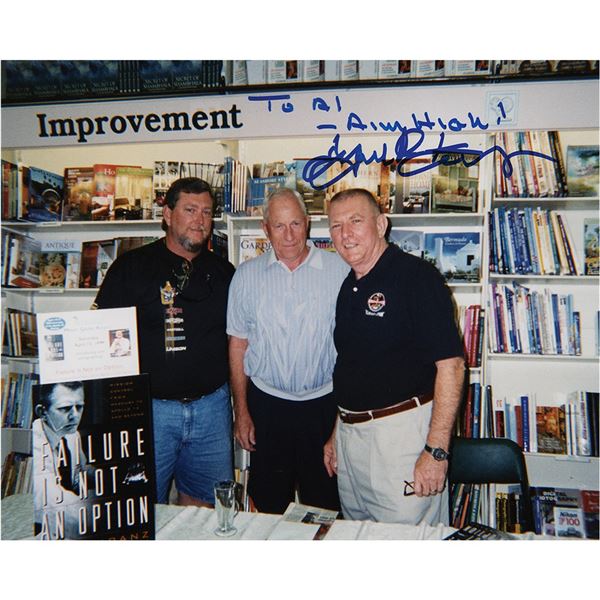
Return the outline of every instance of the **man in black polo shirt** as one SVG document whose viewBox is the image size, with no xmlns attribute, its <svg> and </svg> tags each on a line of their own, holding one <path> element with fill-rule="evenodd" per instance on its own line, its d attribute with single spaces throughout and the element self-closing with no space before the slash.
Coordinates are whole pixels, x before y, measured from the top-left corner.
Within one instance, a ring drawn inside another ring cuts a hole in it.
<svg viewBox="0 0 600 600">
<path fill-rule="evenodd" d="M 152 394 L 157 491 L 157 502 L 166 504 L 170 484 L 174 476 L 180 503 L 212 507 L 214 501 L 213 483 L 233 477 L 232 444 L 232 414 L 228 383 L 228 350 L 225 330 L 228 289 L 234 270 L 232 265 L 205 248 L 211 232 L 214 203 L 210 186 L 199 178 L 183 178 L 174 182 L 167 192 L 162 222 L 167 235 L 158 241 L 123 254 L 111 266 L 96 297 L 95 308 L 137 307 L 141 372 L 149 373 Z"/>
<path fill-rule="evenodd" d="M 342 286 L 337 301 L 334 339 L 338 355 L 333 377 L 335 399 L 339 407 L 338 425 L 324 449 L 324 460 L 330 475 L 337 472 L 343 515 L 348 519 L 419 524 L 447 522 L 447 493 L 445 486 L 449 442 L 461 397 L 464 375 L 463 347 L 454 320 L 450 293 L 440 273 L 429 263 L 402 251 L 385 240 L 387 221 L 373 196 L 367 190 L 351 189 L 336 194 L 331 200 L 329 218 L 331 236 L 337 251 L 352 269 Z"/>
</svg>

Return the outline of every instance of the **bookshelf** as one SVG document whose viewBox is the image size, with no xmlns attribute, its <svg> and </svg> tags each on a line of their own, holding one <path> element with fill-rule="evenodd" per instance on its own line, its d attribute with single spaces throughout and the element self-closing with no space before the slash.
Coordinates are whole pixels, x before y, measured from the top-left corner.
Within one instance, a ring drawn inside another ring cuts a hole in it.
<svg viewBox="0 0 600 600">
<path fill-rule="evenodd" d="M 66 114 L 108 114 L 117 104 L 109 101 L 74 105 L 2 107 L 7 143 L 2 149 L 2 159 L 38 166 L 59 173 L 67 166 L 101 163 L 152 166 L 155 160 L 171 160 L 222 163 L 227 156 L 248 164 L 315 157 L 329 151 L 333 134 L 317 127 L 323 120 L 314 104 L 315 97 L 325 98 L 334 113 L 337 97 L 346 117 L 350 105 L 367 125 L 374 115 L 391 123 L 397 106 L 401 123 L 414 123 L 414 113 L 436 115 L 446 124 L 469 109 L 488 119 L 490 98 L 500 93 L 520 100 L 519 111 L 507 129 L 560 130 L 564 152 L 569 144 L 598 144 L 598 91 L 593 80 L 521 81 L 509 78 L 457 85 L 447 81 L 420 86 L 413 79 L 410 85 L 378 84 L 376 88 L 352 87 L 350 81 L 345 89 L 322 86 L 290 93 L 295 106 L 306 105 L 292 123 L 275 102 L 271 112 L 262 104 L 249 102 L 243 90 L 229 90 L 229 94 L 164 99 L 152 102 L 155 111 L 191 110 L 198 105 L 235 105 L 244 110 L 244 128 L 198 132 L 176 131 L 120 137 L 114 133 L 79 144 L 75 138 L 35 138 L 35 115 L 43 110 L 57 118 Z M 529 392 L 540 396 L 571 392 L 576 389 L 598 391 L 598 358 L 595 353 L 595 312 L 598 308 L 598 276 L 496 274 L 488 270 L 489 234 L 489 211 L 499 206 L 541 208 L 559 211 L 567 222 L 577 258 L 583 260 L 582 222 L 598 214 L 599 198 L 575 197 L 539 198 L 503 198 L 495 196 L 493 156 L 487 156 L 479 163 L 478 204 L 474 213 L 387 214 L 392 228 L 431 232 L 447 230 L 480 232 L 481 238 L 481 277 L 476 281 L 449 283 L 458 306 L 480 305 L 486 309 L 482 366 L 469 368 L 469 381 L 492 386 L 495 398 Z M 581 314 L 581 352 L 580 356 L 494 353 L 488 348 L 490 283 L 512 284 L 513 280 L 535 289 L 551 288 L 561 293 L 571 293 Z M 131 235 L 160 235 L 159 221 L 98 221 L 55 224 L 3 223 L 3 231 L 26 232 L 37 239 L 65 238 L 85 241 Z M 545 484 L 598 489 L 598 458 L 534 454 L 526 456 L 532 485 Z M 97 290 L 8 289 L 2 290 L 3 304 L 33 312 L 88 308 Z M 262 235 L 260 218 L 226 214 L 215 226 L 227 234 L 229 259 L 238 265 L 240 235 Z M 363 131 L 343 132 L 343 147 L 349 149 L 360 147 L 365 157 L 381 151 L 385 143 L 391 152 L 398 133 L 382 133 L 380 127 L 367 127 Z M 490 118 L 488 131 L 474 128 L 444 133 L 447 144 L 467 141 L 470 148 L 483 151 L 493 144 L 493 129 L 498 127 Z M 27 433 L 7 430 L 2 433 L 2 453 L 26 446 Z M 326 216 L 311 215 L 311 237 L 329 237 Z M 129 100 L 118 103 L 121 113 L 134 114 L 149 110 L 146 100 Z M 31 360 L 5 359 L 2 373 L 17 364 L 26 369 L 36 368 Z M 422 147 L 434 147 L 439 142 L 439 129 L 424 134 Z M 345 121 L 338 111 L 331 120 L 340 130 Z M 577 109 L 564 111 L 572 98 Z"/>
</svg>

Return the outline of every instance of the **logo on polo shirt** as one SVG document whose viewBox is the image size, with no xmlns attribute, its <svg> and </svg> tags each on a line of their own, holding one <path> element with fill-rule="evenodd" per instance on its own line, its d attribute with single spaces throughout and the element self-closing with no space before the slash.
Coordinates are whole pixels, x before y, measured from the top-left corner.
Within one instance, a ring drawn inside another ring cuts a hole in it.
<svg viewBox="0 0 600 600">
<path fill-rule="evenodd" d="M 365 314 L 369 316 L 374 316 L 383 317 L 384 312 L 380 312 L 385 306 L 386 302 L 384 294 L 380 292 L 376 292 L 371 295 L 367 300 L 368 310 L 365 311 Z"/>
</svg>

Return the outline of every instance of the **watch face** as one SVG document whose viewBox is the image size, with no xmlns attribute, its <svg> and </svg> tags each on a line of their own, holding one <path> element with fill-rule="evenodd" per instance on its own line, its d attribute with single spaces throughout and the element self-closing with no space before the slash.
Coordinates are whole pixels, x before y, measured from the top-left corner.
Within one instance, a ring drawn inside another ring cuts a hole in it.
<svg viewBox="0 0 600 600">
<path fill-rule="evenodd" d="M 434 458 L 435 459 L 439 461 L 446 460 L 447 456 L 448 456 L 446 452 L 443 449 L 439 448 L 435 448 L 432 454 Z"/>
</svg>

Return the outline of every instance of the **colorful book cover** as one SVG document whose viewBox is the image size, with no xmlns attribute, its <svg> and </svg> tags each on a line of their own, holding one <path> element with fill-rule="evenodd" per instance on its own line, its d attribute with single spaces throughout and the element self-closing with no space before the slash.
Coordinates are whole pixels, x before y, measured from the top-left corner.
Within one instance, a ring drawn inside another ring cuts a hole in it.
<svg viewBox="0 0 600 600">
<path fill-rule="evenodd" d="M 396 213 L 428 213 L 430 209 L 431 190 L 433 169 L 426 167 L 432 162 L 427 158 L 414 158 L 400 164 L 396 168 L 394 201 L 391 212 Z"/>
<path fill-rule="evenodd" d="M 424 236 L 424 258 L 433 264 L 444 276 L 448 282 L 478 282 L 480 278 L 481 256 L 481 247 L 480 232 L 470 231 L 435 233 L 426 232 Z"/>
<path fill-rule="evenodd" d="M 245 261 L 258 256 L 267 252 L 271 249 L 271 244 L 266 237 L 251 235 L 241 235 L 239 241 L 239 264 Z"/>
<path fill-rule="evenodd" d="M 40 242 L 30 237 L 14 234 L 10 242 L 9 257 L 4 259 L 8 262 L 8 271 L 5 283 L 9 286 L 33 288 L 40 286 L 40 266 L 41 246 Z"/>
<path fill-rule="evenodd" d="M 110 214 L 111 219 L 120 220 L 150 220 L 153 216 L 153 178 L 154 170 L 145 168 L 118 166 L 115 170 L 115 189 L 114 200 Z"/>
<path fill-rule="evenodd" d="M 93 380 L 50 383 L 35 386 L 33 397 L 33 457 L 34 535 L 41 540 L 79 539 L 128 540 L 155 539 L 155 493 L 152 425 L 148 375 L 139 375 Z"/>
<path fill-rule="evenodd" d="M 479 168 L 476 156 L 466 154 L 442 154 L 434 156 L 435 160 L 440 162 L 432 178 L 432 212 L 477 212 L 478 200 L 478 194 Z"/>
<path fill-rule="evenodd" d="M 42 169 L 35 167 L 29 167 L 28 191 L 29 201 L 27 208 L 27 214 L 26 218 L 31 221 L 41 222 L 61 220 L 64 189 L 64 176 Z"/>
<path fill-rule="evenodd" d="M 64 172 L 65 190 L 65 199 L 63 207 L 63 221 L 83 221 L 91 219 L 92 209 L 92 198 L 95 194 L 94 179 L 94 171 L 93 167 L 67 167 Z"/>
<path fill-rule="evenodd" d="M 328 251 L 332 252 L 336 252 L 335 247 L 331 238 L 325 237 L 311 237 L 310 240 L 314 245 L 316 247 Z"/>
<path fill-rule="evenodd" d="M 415 230 L 410 230 L 395 228 L 391 228 L 389 236 L 389 241 L 397 245 L 402 250 L 405 252 L 422 258 L 424 254 L 424 232 Z"/>
<path fill-rule="evenodd" d="M 566 439 L 561 428 L 561 419 L 564 423 L 564 409 L 556 406 L 536 406 L 537 451 L 541 453 L 562 454 L 566 454 Z M 563 414 L 561 418 L 561 410 Z"/>
<path fill-rule="evenodd" d="M 585 196 L 598 197 L 599 193 L 599 145 L 588 145 L 586 146 L 567 146 L 567 181 L 569 196 Z"/>
<path fill-rule="evenodd" d="M 327 172 L 324 173 L 313 182 L 317 188 L 316 189 L 304 179 L 304 170 L 310 159 L 294 159 L 295 163 L 295 168 L 296 178 L 295 185 L 296 189 L 302 196 L 306 205 L 307 210 L 309 214 L 321 214 L 325 213 L 325 198 L 326 194 L 325 189 L 318 189 L 325 185 L 328 178 Z"/>
<path fill-rule="evenodd" d="M 584 269 L 584 275 L 600 275 L 600 250 L 599 245 L 600 241 L 599 222 L 598 218 L 584 219 Z"/>
</svg>

